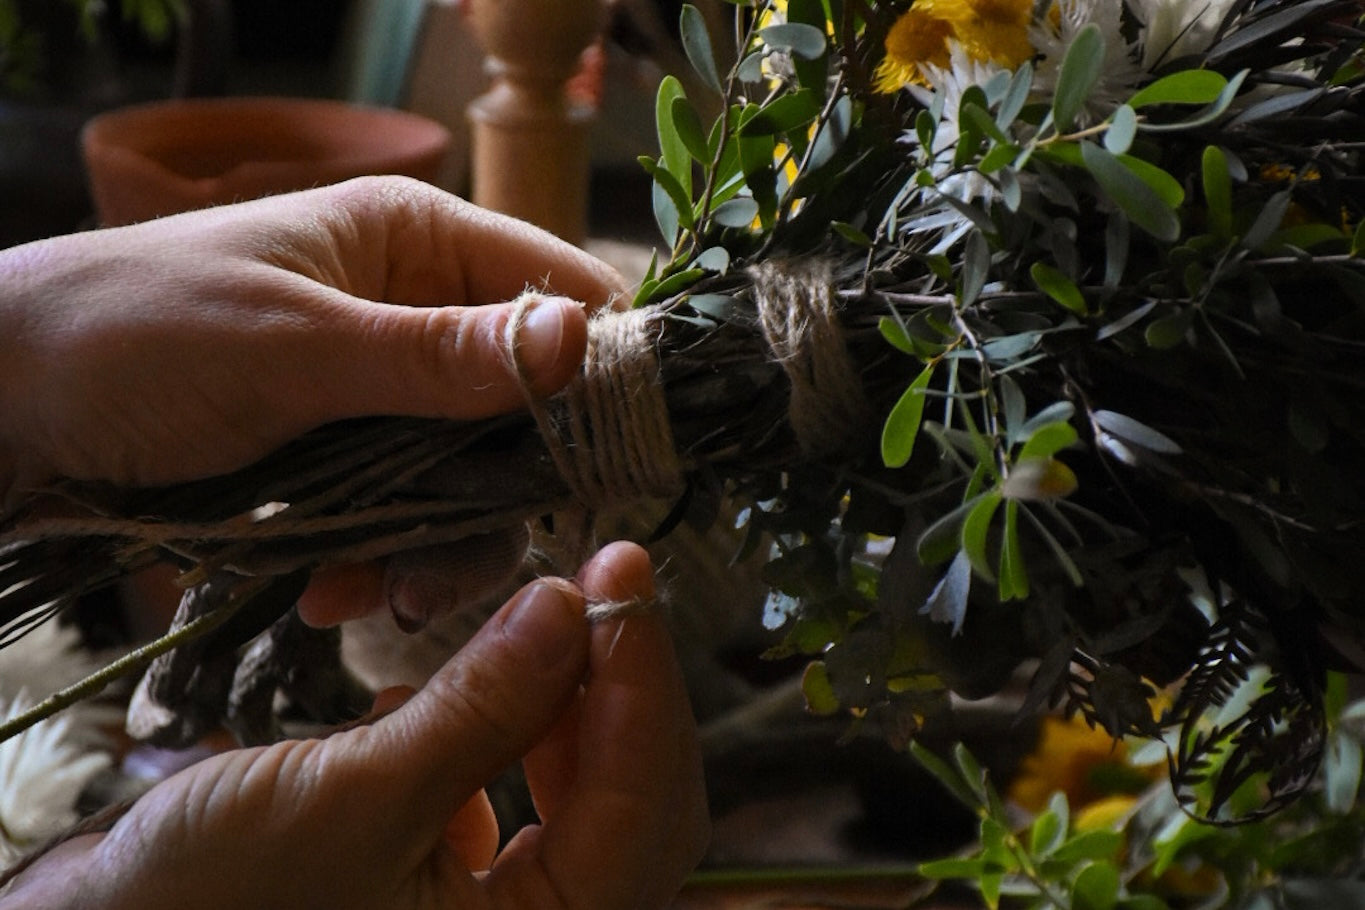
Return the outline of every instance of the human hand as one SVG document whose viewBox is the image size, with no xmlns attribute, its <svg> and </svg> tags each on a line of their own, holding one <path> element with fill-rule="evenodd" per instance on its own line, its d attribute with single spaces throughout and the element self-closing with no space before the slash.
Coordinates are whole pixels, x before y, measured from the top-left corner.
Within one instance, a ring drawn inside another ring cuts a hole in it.
<svg viewBox="0 0 1365 910">
<path fill-rule="evenodd" d="M 175 216 L 128 227 L 53 238 L 0 252 L 0 482 L 0 498 L 12 498 L 59 475 L 131 486 L 164 484 L 221 473 L 244 466 L 307 429 L 337 419 L 375 414 L 475 418 L 515 409 L 525 401 L 503 340 L 510 300 L 529 286 L 598 307 L 623 288 L 619 275 L 596 259 L 528 225 L 480 209 L 424 184 L 402 178 L 364 178 L 334 186 Z M 520 333 L 520 356 L 535 394 L 551 394 L 568 381 L 581 359 L 587 335 L 584 314 L 566 300 L 537 306 Z"/>
<path fill-rule="evenodd" d="M 546 579 L 527 586 L 412 700 L 376 722 L 319 739 L 217 755 L 155 787 L 110 832 L 69 841 L 21 875 L 5 907 L 158 907 L 503 908 L 641 910 L 666 904 L 700 856 L 709 830 L 695 729 L 665 631 L 656 616 L 636 615 L 590 628 L 584 618 L 584 600 L 630 600 L 653 595 L 649 559 L 633 544 L 614 544 L 586 564 L 574 584 Z M 481 787 L 509 763 L 521 756 L 542 824 L 524 829 L 496 857 L 497 831 Z"/>
</svg>

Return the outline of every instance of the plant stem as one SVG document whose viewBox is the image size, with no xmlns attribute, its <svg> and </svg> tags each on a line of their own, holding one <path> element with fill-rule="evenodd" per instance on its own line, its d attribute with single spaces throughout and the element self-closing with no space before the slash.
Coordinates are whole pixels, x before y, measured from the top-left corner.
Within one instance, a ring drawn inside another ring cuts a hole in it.
<svg viewBox="0 0 1365 910">
<path fill-rule="evenodd" d="M 253 580 L 220 607 L 134 650 L 81 680 L 53 694 L 28 710 L 0 725 L 0 742 L 7 740 L 62 710 L 97 694 L 116 679 L 140 669 L 160 655 L 211 631 L 224 623 L 271 583 L 271 578 Z"/>
</svg>

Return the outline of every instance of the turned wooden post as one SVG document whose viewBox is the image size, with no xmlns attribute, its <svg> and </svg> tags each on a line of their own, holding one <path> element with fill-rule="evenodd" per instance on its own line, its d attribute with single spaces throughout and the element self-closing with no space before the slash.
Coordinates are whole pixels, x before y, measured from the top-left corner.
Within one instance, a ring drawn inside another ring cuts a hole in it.
<svg viewBox="0 0 1365 910">
<path fill-rule="evenodd" d="M 605 0 L 465 0 L 471 25 L 488 53 L 487 67 L 493 80 L 490 90 L 470 104 L 472 197 L 477 204 L 527 220 L 579 245 L 585 240 L 589 167 L 589 126 L 595 111 L 566 97 L 565 84 L 578 70 L 583 51 L 597 38 L 605 20 Z"/>
</svg>

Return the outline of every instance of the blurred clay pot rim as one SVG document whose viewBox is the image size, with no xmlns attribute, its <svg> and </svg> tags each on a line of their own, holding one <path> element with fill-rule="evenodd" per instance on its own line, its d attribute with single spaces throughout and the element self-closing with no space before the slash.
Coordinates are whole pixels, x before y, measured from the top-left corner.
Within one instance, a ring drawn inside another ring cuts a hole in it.
<svg viewBox="0 0 1365 910">
<path fill-rule="evenodd" d="M 92 118 L 82 130 L 82 149 L 100 222 L 106 225 L 123 224 L 177 212 L 319 185 L 370 174 L 403 174 L 434 183 L 451 142 L 450 132 L 438 122 L 411 113 L 326 99 L 261 96 L 160 101 L 112 110 Z"/>
</svg>

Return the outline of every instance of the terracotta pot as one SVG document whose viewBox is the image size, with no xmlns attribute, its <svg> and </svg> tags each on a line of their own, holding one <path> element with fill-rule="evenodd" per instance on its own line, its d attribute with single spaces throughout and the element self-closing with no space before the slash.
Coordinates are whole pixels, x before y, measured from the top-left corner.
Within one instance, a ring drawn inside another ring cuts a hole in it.
<svg viewBox="0 0 1365 910">
<path fill-rule="evenodd" d="M 322 99 L 243 97 L 219 99 L 175 100 L 116 109 L 89 120 L 82 133 L 82 149 L 98 218 L 103 225 L 114 226 L 179 212 L 331 183 L 361 175 L 402 174 L 435 183 L 450 145 L 450 133 L 435 121 L 405 112 Z"/>
</svg>

